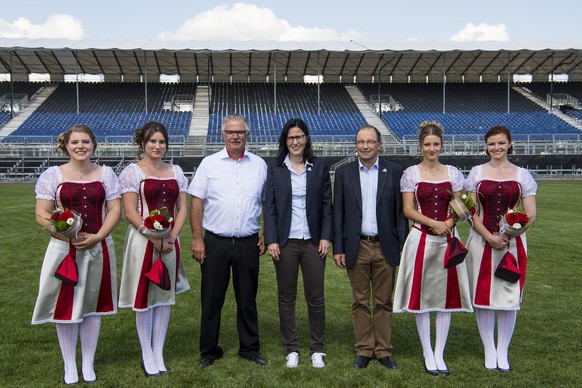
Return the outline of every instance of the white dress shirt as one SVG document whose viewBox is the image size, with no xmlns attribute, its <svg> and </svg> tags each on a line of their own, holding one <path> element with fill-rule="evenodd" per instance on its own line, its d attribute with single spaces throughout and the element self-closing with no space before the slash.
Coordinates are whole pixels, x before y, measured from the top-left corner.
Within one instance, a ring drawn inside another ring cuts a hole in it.
<svg viewBox="0 0 582 388">
<path fill-rule="evenodd" d="M 267 166 L 263 159 L 245 150 L 242 158 L 236 160 L 230 159 L 225 147 L 223 150 L 208 156 L 203 159 L 187 191 L 191 195 L 203 200 L 204 212 L 202 226 L 206 230 L 224 237 L 246 237 L 257 233 L 260 228 L 259 220 L 264 196 L 264 188 L 267 172 Z"/>
</svg>

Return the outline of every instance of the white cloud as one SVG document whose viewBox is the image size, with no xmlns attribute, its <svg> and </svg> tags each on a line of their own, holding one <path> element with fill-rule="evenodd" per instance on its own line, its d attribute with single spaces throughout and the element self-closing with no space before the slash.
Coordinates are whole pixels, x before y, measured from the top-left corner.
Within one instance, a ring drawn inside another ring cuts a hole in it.
<svg viewBox="0 0 582 388">
<path fill-rule="evenodd" d="M 470 23 L 468 23 L 463 29 L 450 37 L 450 40 L 458 42 L 479 41 L 509 41 L 509 35 L 504 24 L 491 25 L 484 23 L 477 25 Z"/>
<path fill-rule="evenodd" d="M 0 18 L 0 37 L 9 38 L 63 38 L 76 40 L 84 38 L 84 33 L 82 24 L 80 20 L 76 19 L 69 15 L 55 14 L 48 17 L 46 23 L 42 24 L 34 24 L 28 19 L 22 17 L 15 19 L 12 23 Z"/>
<path fill-rule="evenodd" d="M 218 6 L 194 16 L 172 32 L 164 32 L 158 35 L 158 39 L 165 40 L 233 40 L 240 41 L 249 40 L 264 41 L 268 40 L 281 41 L 320 41 L 343 40 L 347 41 L 360 38 L 361 34 L 354 30 L 341 33 L 331 28 L 311 28 L 300 26 L 293 26 L 283 19 L 278 18 L 274 12 L 268 8 L 245 3 L 236 3 L 232 6 L 224 5 Z"/>
</svg>

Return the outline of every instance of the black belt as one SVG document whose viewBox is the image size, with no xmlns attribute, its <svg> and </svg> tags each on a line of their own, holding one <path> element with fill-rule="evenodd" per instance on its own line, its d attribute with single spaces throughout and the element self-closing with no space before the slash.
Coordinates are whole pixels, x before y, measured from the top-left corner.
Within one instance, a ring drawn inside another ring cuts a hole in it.
<svg viewBox="0 0 582 388">
<path fill-rule="evenodd" d="M 367 235 L 360 235 L 360 239 L 363 240 L 370 242 L 378 242 L 379 240 L 379 239 L 378 235 L 369 236 Z"/>
<path fill-rule="evenodd" d="M 248 236 L 238 237 L 229 237 L 221 236 L 215 233 L 206 230 L 205 233 L 206 236 L 216 239 L 226 239 L 230 240 L 247 239 L 253 238 L 257 236 L 257 233 Z"/>
</svg>

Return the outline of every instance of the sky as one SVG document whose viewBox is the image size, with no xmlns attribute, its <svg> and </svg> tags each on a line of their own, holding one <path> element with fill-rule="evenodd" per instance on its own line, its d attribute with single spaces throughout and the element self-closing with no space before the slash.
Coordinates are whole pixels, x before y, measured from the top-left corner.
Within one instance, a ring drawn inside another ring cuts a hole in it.
<svg viewBox="0 0 582 388">
<path fill-rule="evenodd" d="M 487 41 L 510 42 L 557 42 L 582 41 L 582 0 L 563 0 L 559 2 L 532 0 L 528 1 L 518 0 L 461 1 L 453 0 L 371 1 L 335 0 L 320 1 L 314 0 L 237 1 L 179 0 L 166 1 L 138 0 L 92 0 L 25 0 L 25 2 L 5 1 L 0 10 L 0 38 L 49 38 L 83 40 L 199 40 L 228 41 L 234 40 L 273 41 L 342 41 L 364 46 L 365 42 L 417 41 L 422 42 L 474 42 Z"/>
</svg>

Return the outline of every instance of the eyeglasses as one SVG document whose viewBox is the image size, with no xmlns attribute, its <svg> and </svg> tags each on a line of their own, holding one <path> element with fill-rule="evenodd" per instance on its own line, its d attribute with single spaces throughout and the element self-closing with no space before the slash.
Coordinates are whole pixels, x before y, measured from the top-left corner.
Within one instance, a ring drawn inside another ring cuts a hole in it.
<svg viewBox="0 0 582 388">
<path fill-rule="evenodd" d="M 306 139 L 306 135 L 300 135 L 296 136 L 288 136 L 287 138 L 287 142 L 291 144 L 292 144 L 296 139 L 297 143 L 302 144 L 304 143 Z"/>
<path fill-rule="evenodd" d="M 368 141 L 361 140 L 357 140 L 356 143 L 357 146 L 365 146 L 363 145 L 369 146 L 373 146 L 377 144 L 379 142 L 376 140 L 366 140 Z"/>
<path fill-rule="evenodd" d="M 223 133 L 228 136 L 234 136 L 235 134 L 239 136 L 240 137 L 244 136 L 247 132 L 246 130 L 240 130 L 236 131 L 232 130 L 223 130 Z"/>
</svg>

